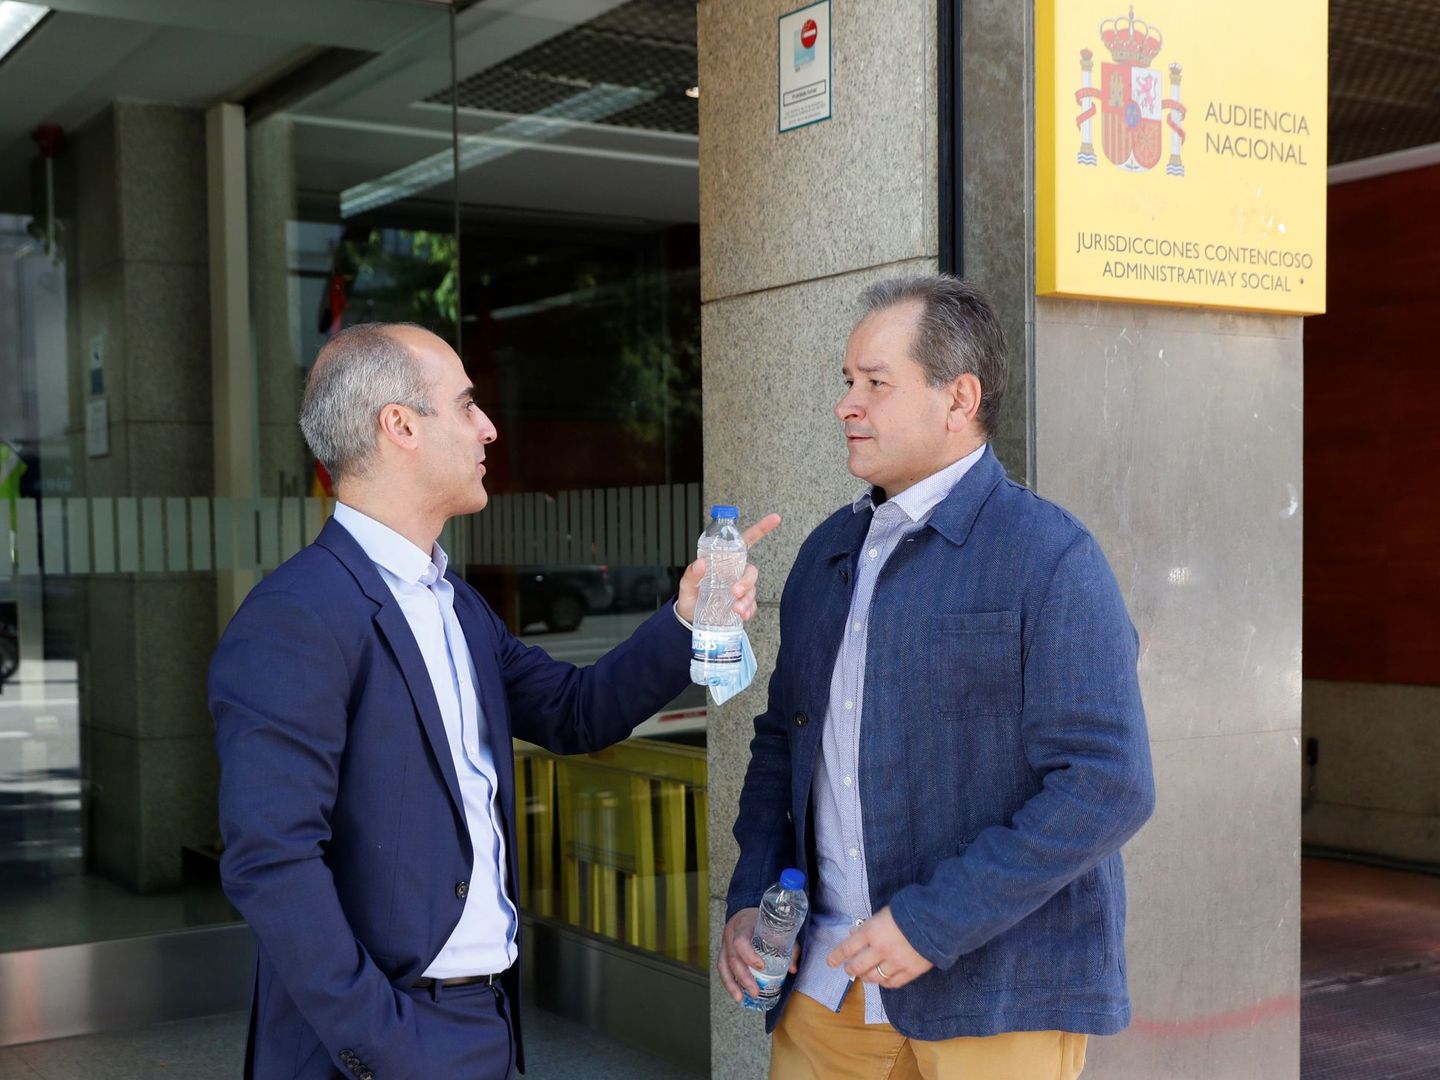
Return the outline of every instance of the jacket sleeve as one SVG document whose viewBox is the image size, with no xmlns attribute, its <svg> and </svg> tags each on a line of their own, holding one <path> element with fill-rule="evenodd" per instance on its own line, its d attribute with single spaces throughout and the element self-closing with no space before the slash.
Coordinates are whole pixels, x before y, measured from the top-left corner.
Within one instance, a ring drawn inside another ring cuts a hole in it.
<svg viewBox="0 0 1440 1080">
<path fill-rule="evenodd" d="M 1137 678 L 1137 640 L 1112 573 L 1093 537 L 1082 533 L 1063 554 L 1039 610 L 1023 659 L 1022 737 L 1028 762 L 1041 787 L 1006 823 L 983 829 L 958 856 L 942 861 L 929 881 L 901 888 L 889 901 L 897 924 L 913 947 L 942 970 L 1027 916 L 1071 882 L 1119 849 L 1152 814 L 1155 799 L 1148 740 Z"/>
<path fill-rule="evenodd" d="M 210 667 L 210 702 L 221 765 L 220 824 L 225 847 L 220 864 L 226 893 L 252 928 L 292 1000 L 324 1044 L 339 1070 L 346 1070 L 340 1053 L 352 1054 L 382 1078 L 408 1077 L 419 1054 L 410 999 L 394 990 L 353 933 L 322 855 L 331 836 L 331 817 L 347 735 L 350 677 L 340 648 L 316 611 L 298 598 L 274 590 L 251 595 L 228 626 Z"/>
<path fill-rule="evenodd" d="M 690 637 L 668 603 L 644 622 L 626 639 L 592 665 L 581 667 L 552 658 L 540 647 L 528 646 L 515 637 L 488 605 L 472 590 L 473 599 L 488 620 L 505 689 L 515 736 L 561 754 L 581 753 L 605 747 L 628 737 L 634 728 L 664 707 L 689 685 Z"/>
<path fill-rule="evenodd" d="M 757 906 L 766 889 L 777 880 L 782 870 L 797 864 L 794 827 L 790 819 L 791 759 L 782 688 L 785 658 L 783 643 L 769 682 L 768 708 L 754 719 L 755 734 L 750 744 L 751 755 L 739 800 L 739 810 L 732 832 L 739 845 L 739 856 L 727 891 L 726 920 L 742 909 Z"/>
</svg>

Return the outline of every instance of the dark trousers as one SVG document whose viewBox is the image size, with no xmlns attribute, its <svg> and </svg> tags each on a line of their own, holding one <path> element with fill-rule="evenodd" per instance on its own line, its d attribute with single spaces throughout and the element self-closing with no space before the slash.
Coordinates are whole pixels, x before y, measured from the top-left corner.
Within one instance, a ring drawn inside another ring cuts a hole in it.
<svg viewBox="0 0 1440 1080">
<path fill-rule="evenodd" d="M 417 1075 L 458 1080 L 508 1080 L 515 1076 L 515 1045 L 511 1013 L 512 1002 L 497 981 L 493 986 L 482 983 L 450 988 L 437 985 L 429 989 L 410 989 L 406 991 L 414 1002 L 421 1054 L 415 1070 Z"/>
<path fill-rule="evenodd" d="M 411 1076 L 437 1080 L 513 1080 L 516 1075 L 512 1000 L 497 981 L 493 986 L 481 982 L 457 987 L 408 988 L 400 991 L 411 998 L 419 1052 L 408 1068 Z M 296 1053 L 305 1059 L 290 1075 L 299 1080 L 355 1080 L 350 1073 L 337 1069 L 326 1048 L 320 1045 L 312 1030 L 305 1028 L 306 1045 Z M 256 1080 L 269 1080 L 269 1075 L 256 1071 Z M 378 1075 L 375 1080 L 388 1080 L 384 1075 Z"/>
</svg>

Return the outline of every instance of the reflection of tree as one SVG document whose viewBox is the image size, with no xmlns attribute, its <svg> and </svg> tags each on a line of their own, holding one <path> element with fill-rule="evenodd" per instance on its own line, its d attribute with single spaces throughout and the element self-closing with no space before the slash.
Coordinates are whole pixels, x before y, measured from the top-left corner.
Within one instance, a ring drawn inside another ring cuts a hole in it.
<svg viewBox="0 0 1440 1080">
<path fill-rule="evenodd" d="M 458 315 L 457 241 L 453 235 L 419 230 L 373 229 L 361 239 L 347 238 L 343 243 L 343 261 L 355 271 L 348 299 L 347 321 L 408 321 L 416 323 L 452 340 Z"/>
<path fill-rule="evenodd" d="M 671 445 L 698 435 L 701 421 L 701 381 L 698 291 L 693 275 L 671 274 L 658 283 L 658 289 L 644 289 L 638 318 L 619 333 L 621 345 L 613 392 L 622 428 L 646 454 L 666 449 L 667 429 Z"/>
<path fill-rule="evenodd" d="M 617 377 L 617 395 L 622 398 L 622 425 L 631 436 L 641 443 L 659 446 L 663 441 L 667 409 L 672 428 L 701 421 L 701 395 L 698 342 L 661 335 L 644 335 L 637 342 L 622 346 Z"/>
</svg>

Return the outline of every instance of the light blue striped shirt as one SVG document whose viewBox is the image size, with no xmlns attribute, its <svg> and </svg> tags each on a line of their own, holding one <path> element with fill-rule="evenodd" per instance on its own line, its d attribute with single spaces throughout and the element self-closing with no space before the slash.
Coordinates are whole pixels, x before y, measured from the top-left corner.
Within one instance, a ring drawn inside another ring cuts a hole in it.
<svg viewBox="0 0 1440 1080">
<path fill-rule="evenodd" d="M 879 576 L 886 562 L 902 541 L 926 525 L 935 508 L 984 453 L 984 443 L 972 453 L 924 479 L 875 508 L 858 565 L 849 614 L 833 673 L 813 788 L 818 881 L 812 884 L 812 920 L 795 989 L 838 1012 L 850 981 L 843 967 L 829 968 L 824 958 L 872 913 L 863 837 L 859 753 L 870 608 Z M 888 1023 L 877 985 L 864 983 L 865 1023 Z M 870 489 L 855 499 L 852 510 L 860 514 L 874 507 Z"/>
<path fill-rule="evenodd" d="M 504 890 L 505 834 L 496 804 L 497 778 L 485 731 L 485 722 L 477 693 L 474 663 L 454 610 L 454 589 L 444 577 L 449 558 L 437 542 L 428 555 L 395 531 L 346 504 L 337 502 L 334 516 L 371 559 L 402 610 L 424 660 L 445 727 L 461 793 L 474 860 L 461 918 L 445 945 L 423 975 L 432 978 L 448 978 L 501 972 L 516 960 L 517 910 Z"/>
</svg>

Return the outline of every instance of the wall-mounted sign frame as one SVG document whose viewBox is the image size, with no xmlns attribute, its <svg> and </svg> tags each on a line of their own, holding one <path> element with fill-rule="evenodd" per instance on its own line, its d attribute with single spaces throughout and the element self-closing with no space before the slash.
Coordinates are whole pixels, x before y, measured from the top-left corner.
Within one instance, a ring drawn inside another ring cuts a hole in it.
<svg viewBox="0 0 1440 1080">
<path fill-rule="evenodd" d="M 832 112 L 832 83 L 831 0 L 821 0 L 780 16 L 778 20 L 778 131 L 782 133 L 830 119 Z"/>
<path fill-rule="evenodd" d="M 1135 5 L 1108 0 L 1036 0 L 1036 205 L 1038 294 L 1304 314 L 1325 310 L 1328 12 L 1324 0 L 1298 0 L 1282 5 L 1240 0 L 1143 0 Z"/>
</svg>

